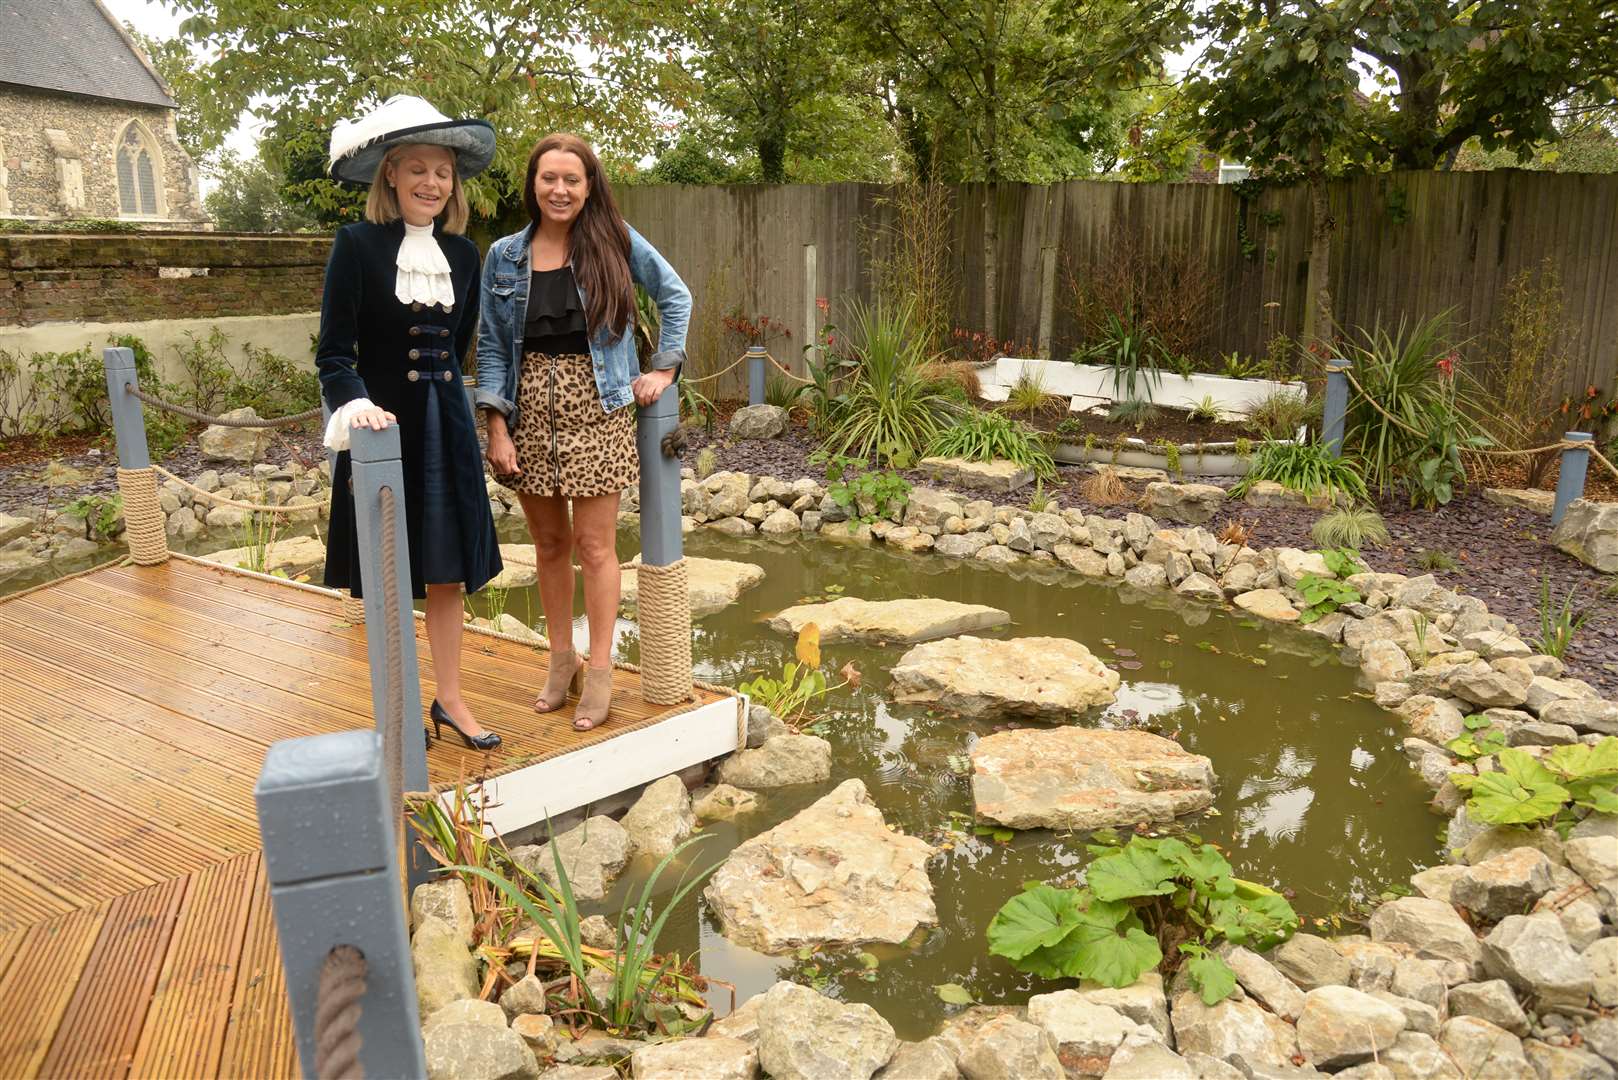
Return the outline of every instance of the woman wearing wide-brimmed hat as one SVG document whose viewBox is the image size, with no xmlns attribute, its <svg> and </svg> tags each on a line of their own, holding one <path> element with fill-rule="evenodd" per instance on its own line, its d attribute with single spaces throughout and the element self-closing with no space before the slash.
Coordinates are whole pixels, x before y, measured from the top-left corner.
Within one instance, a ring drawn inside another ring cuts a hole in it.
<svg viewBox="0 0 1618 1080">
<path fill-rule="evenodd" d="M 499 736 L 484 730 L 470 711 L 461 692 L 462 590 L 474 592 L 502 570 L 474 420 L 463 386 L 460 362 L 469 345 L 479 309 L 479 254 L 463 234 L 469 211 L 460 182 L 488 167 L 494 153 L 494 131 L 484 120 L 451 120 L 420 97 L 396 96 L 362 118 L 338 124 L 331 139 L 331 176 L 339 181 L 371 185 L 364 220 L 338 230 L 327 267 L 316 360 L 324 396 L 332 412 L 325 445 L 340 452 L 334 469 L 325 584 L 362 594 L 348 446 L 350 428 L 399 426 L 410 571 L 415 597 L 426 597 L 426 622 L 437 690 L 430 712 L 436 735 L 447 722 L 471 748 L 489 750 L 501 744 Z"/>
</svg>

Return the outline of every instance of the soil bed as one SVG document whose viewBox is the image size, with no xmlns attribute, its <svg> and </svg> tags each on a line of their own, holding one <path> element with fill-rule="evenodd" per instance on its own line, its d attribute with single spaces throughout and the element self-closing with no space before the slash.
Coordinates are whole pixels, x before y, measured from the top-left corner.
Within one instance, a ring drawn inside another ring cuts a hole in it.
<svg viewBox="0 0 1618 1080">
<path fill-rule="evenodd" d="M 1264 436 L 1242 422 L 1205 422 L 1193 420 L 1184 410 L 1159 408 L 1156 415 L 1137 432 L 1133 425 L 1113 422 L 1105 416 L 1088 411 L 1080 413 L 1052 410 L 1029 416 L 1023 415 L 1016 417 L 1038 430 L 1055 433 L 1062 424 L 1063 442 L 1080 443 L 1085 435 L 1093 435 L 1097 446 L 1106 445 L 1121 437 L 1137 438 L 1149 443 L 1161 439 L 1177 444 L 1232 442 L 1242 437 L 1258 443 Z"/>
</svg>

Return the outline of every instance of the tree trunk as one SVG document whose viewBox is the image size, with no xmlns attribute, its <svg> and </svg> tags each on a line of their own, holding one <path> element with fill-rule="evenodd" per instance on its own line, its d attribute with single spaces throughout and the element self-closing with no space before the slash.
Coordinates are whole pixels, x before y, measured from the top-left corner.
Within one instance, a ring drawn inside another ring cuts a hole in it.
<svg viewBox="0 0 1618 1080">
<path fill-rule="evenodd" d="M 761 167 L 761 178 L 764 183 L 777 184 L 785 182 L 784 165 L 785 144 L 786 140 L 784 134 L 772 132 L 760 137 L 757 148 Z"/>
<path fill-rule="evenodd" d="M 1309 182 L 1311 205 L 1311 240 L 1307 274 L 1304 340 L 1312 355 L 1320 359 L 1327 355 L 1334 324 L 1330 286 L 1330 263 L 1332 233 L 1336 225 L 1330 218 L 1325 177 L 1318 173 Z"/>
</svg>

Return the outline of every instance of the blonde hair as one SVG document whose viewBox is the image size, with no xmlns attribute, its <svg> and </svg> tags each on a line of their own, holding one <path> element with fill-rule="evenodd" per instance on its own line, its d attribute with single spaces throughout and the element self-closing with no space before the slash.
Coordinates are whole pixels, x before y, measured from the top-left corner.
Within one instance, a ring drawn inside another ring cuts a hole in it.
<svg viewBox="0 0 1618 1080">
<path fill-rule="evenodd" d="M 378 224 L 388 224 L 400 219 L 402 214 L 395 190 L 386 180 L 386 170 L 408 146 L 437 144 L 398 143 L 388 149 L 379 163 L 371 184 L 364 215 L 367 221 Z M 457 168 L 452 170 L 452 188 L 444 208 L 437 217 L 446 233 L 463 234 L 469 219 L 469 207 Z M 444 147 L 454 159 L 455 151 L 448 147 Z"/>
</svg>

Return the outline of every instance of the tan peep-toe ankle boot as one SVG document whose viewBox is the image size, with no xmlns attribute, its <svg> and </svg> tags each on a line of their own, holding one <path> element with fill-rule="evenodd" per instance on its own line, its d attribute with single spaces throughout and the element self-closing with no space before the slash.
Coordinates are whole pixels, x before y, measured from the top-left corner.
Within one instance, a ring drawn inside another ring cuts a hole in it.
<svg viewBox="0 0 1618 1080">
<path fill-rule="evenodd" d="M 553 651 L 550 656 L 550 662 L 545 686 L 534 702 L 536 712 L 545 713 L 558 710 L 565 704 L 568 694 L 580 692 L 585 661 L 574 649 L 562 651 Z"/>
<path fill-rule="evenodd" d="M 609 720 L 612 673 L 610 668 L 585 667 L 584 682 L 575 710 L 574 729 L 580 731 L 589 731 Z"/>
</svg>

